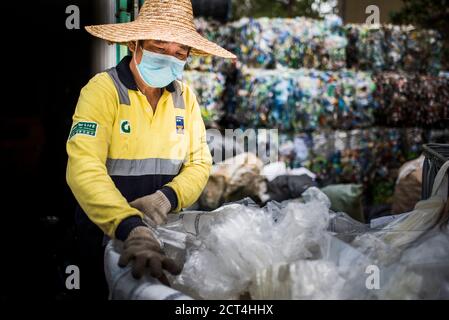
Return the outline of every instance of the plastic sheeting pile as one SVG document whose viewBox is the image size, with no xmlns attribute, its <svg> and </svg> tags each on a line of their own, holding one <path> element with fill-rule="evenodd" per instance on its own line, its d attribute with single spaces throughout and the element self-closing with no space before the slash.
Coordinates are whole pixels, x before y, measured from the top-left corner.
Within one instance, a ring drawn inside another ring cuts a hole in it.
<svg viewBox="0 0 449 320">
<path fill-rule="evenodd" d="M 186 71 L 183 75 L 183 80 L 195 91 L 198 102 L 201 108 L 202 116 L 207 126 L 211 126 L 220 120 L 223 115 L 223 94 L 225 90 L 226 80 L 222 73 L 190 71 Z"/>
<path fill-rule="evenodd" d="M 367 227 L 350 219 L 347 215 L 329 212 L 329 199 L 316 188 L 310 188 L 304 195 L 305 203 L 291 201 L 280 204 L 272 203 L 262 209 L 252 205 L 234 204 L 225 206 L 212 213 L 198 214 L 186 214 L 172 225 L 181 230 L 184 223 L 184 231 L 192 235 L 188 245 L 186 260 L 183 272 L 174 279 L 174 287 L 195 297 L 206 299 L 236 299 L 248 292 L 252 299 L 440 299 L 449 298 L 449 230 L 445 229 L 424 233 L 430 220 L 420 212 L 413 212 L 402 216 L 382 229 L 367 231 Z M 380 277 L 370 277 L 374 270 L 380 270 Z M 348 234 L 361 236 L 346 238 L 345 242 L 339 239 Z"/>
<path fill-rule="evenodd" d="M 375 85 L 369 73 L 344 70 L 337 72 L 330 72 L 308 69 L 275 71 L 255 69 L 245 69 L 242 73 L 238 93 L 239 99 L 237 117 L 245 125 L 252 127 L 275 127 L 285 130 L 314 130 L 320 128 L 334 128 L 347 129 L 370 126 L 374 124 L 374 119 L 373 115 L 374 107 L 372 94 L 375 89 Z"/>
<path fill-rule="evenodd" d="M 442 51 L 442 46 L 441 37 L 436 31 L 417 29 L 411 26 L 402 26 L 386 25 L 374 27 L 367 25 L 362 25 L 350 24 L 345 27 L 348 39 L 347 54 L 347 68 L 355 67 L 362 70 L 370 70 L 383 71 L 387 70 L 396 71 L 400 70 L 410 72 L 415 72 L 437 74 L 441 67 L 440 63 Z"/>
</svg>

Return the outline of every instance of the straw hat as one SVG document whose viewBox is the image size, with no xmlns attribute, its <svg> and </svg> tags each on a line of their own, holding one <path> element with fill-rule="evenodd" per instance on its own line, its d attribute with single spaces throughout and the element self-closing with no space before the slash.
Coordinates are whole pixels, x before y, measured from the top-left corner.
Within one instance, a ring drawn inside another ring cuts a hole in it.
<svg viewBox="0 0 449 320">
<path fill-rule="evenodd" d="M 179 43 L 191 47 L 191 54 L 202 56 L 213 55 L 225 58 L 236 58 L 236 56 L 223 48 L 201 36 L 196 30 L 194 23 L 192 5 L 190 0 L 146 0 L 142 7 L 136 20 L 128 23 L 111 24 L 88 26 L 85 28 L 90 34 L 114 43 L 125 43 L 137 40 L 158 40 Z"/>
</svg>

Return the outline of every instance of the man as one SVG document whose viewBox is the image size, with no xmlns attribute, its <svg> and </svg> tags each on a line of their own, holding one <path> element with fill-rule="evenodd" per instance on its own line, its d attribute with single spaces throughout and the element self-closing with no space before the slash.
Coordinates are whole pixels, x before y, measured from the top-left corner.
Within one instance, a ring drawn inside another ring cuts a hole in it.
<svg viewBox="0 0 449 320">
<path fill-rule="evenodd" d="M 131 263 L 133 276 L 140 279 L 147 270 L 152 276 L 164 281 L 163 269 L 175 274 L 180 272 L 180 267 L 164 255 L 157 240 L 143 221 L 144 217 L 155 225 L 163 223 L 170 211 L 176 212 L 193 204 L 201 193 L 207 181 L 211 165 L 211 157 L 206 141 L 205 129 L 196 97 L 188 86 L 179 81 L 189 54 L 200 55 L 214 55 L 226 58 L 236 58 L 233 54 L 204 38 L 196 32 L 193 22 L 192 6 L 189 0 L 146 0 L 135 22 L 85 27 L 89 33 L 113 43 L 127 43 L 132 55 L 122 60 L 117 67 L 95 76 L 82 90 L 73 119 L 73 124 L 67 144 L 68 160 L 67 181 L 80 206 L 77 211 L 76 218 L 85 264 L 91 265 L 85 273 L 87 281 L 95 281 L 102 270 L 103 248 L 103 234 L 110 238 L 124 241 L 123 251 L 119 263 L 123 267 Z"/>
</svg>

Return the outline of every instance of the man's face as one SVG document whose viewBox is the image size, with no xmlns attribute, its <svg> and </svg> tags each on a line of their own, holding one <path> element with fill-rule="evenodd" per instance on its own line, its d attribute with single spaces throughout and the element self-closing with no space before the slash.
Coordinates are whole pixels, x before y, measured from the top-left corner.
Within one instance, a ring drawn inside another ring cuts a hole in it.
<svg viewBox="0 0 449 320">
<path fill-rule="evenodd" d="M 172 42 L 168 42 L 157 40 L 143 40 L 139 41 L 139 47 L 140 47 L 137 51 L 136 59 L 139 64 L 142 56 L 142 52 L 141 48 L 145 49 L 145 50 L 161 54 L 169 55 L 177 58 L 177 59 L 185 61 L 189 55 L 189 47 L 176 43 Z M 130 48 L 134 53 L 135 43 L 130 45 Z"/>
</svg>

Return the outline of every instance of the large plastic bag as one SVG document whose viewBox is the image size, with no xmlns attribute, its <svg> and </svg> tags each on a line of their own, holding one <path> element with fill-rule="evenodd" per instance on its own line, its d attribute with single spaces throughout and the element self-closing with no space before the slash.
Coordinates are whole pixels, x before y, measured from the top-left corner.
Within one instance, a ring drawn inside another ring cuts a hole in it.
<svg viewBox="0 0 449 320">
<path fill-rule="evenodd" d="M 425 233 L 415 242 L 401 253 L 400 257 L 396 260 L 381 264 L 381 278 L 382 280 L 380 290 L 376 290 L 376 299 L 449 299 L 449 229 L 444 228 L 442 229 L 435 229 Z"/>
<path fill-rule="evenodd" d="M 445 173 L 449 165 L 449 161 L 438 173 L 433 190 L 433 197 L 418 204 L 413 212 L 402 215 L 379 230 L 369 230 L 367 225 L 356 223 L 344 213 L 330 213 L 328 231 L 321 230 L 321 241 L 319 245 L 319 253 L 293 262 L 276 264 L 257 271 L 250 283 L 249 291 L 252 299 L 446 299 L 449 295 L 449 234 L 447 228 L 428 231 L 437 219 L 447 199 L 447 178 Z M 372 290 L 366 284 L 368 266 L 379 269 L 379 287 Z M 303 197 L 310 202 L 321 198 L 321 202 L 329 206 L 324 196 L 312 188 Z M 362 234 L 349 244 L 340 241 L 330 234 L 338 234 L 338 231 L 344 234 Z"/>
<path fill-rule="evenodd" d="M 427 200 L 420 201 L 412 212 L 405 214 L 390 223 L 379 231 L 366 233 L 356 238 L 351 244 L 383 269 L 383 280 L 382 289 L 377 292 L 378 299 L 432 299 L 449 298 L 449 230 L 447 226 L 439 228 L 436 224 L 447 200 L 447 193 L 449 181 L 446 173 L 449 167 L 449 160 L 442 167 L 436 176 L 432 191 L 432 196 Z"/>
<path fill-rule="evenodd" d="M 291 202 L 280 204 L 272 203 L 263 209 L 238 205 L 228 206 L 228 211 L 225 215 L 219 214 L 202 230 L 197 240 L 188 251 L 187 258 L 183 271 L 176 279 L 174 287 L 189 288 L 195 292 L 194 296 L 206 299 L 233 299 L 237 298 L 248 289 L 251 280 L 258 271 L 279 263 L 287 263 L 303 259 L 316 258 L 322 255 L 321 249 L 324 245 L 325 240 L 322 236 L 328 226 L 329 216 L 328 204 L 313 199 L 307 203 Z M 315 188 L 316 196 L 320 191 Z"/>
<path fill-rule="evenodd" d="M 157 279 L 152 277 L 148 274 L 144 275 L 141 279 L 135 279 L 132 275 L 130 266 L 123 268 L 119 267 L 118 263 L 121 251 L 122 251 L 122 243 L 119 241 L 110 241 L 105 250 L 104 262 L 105 266 L 105 277 L 109 287 L 109 299 L 114 300 L 192 300 L 189 296 L 174 289 L 166 286 Z"/>
</svg>

